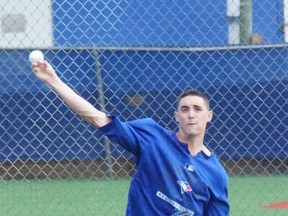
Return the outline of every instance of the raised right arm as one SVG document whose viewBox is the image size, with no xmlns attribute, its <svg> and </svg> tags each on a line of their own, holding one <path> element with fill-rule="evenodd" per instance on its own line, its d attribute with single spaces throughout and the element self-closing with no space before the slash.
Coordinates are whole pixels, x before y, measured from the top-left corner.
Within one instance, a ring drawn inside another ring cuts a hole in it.
<svg viewBox="0 0 288 216">
<path fill-rule="evenodd" d="M 58 94 L 69 107 L 85 120 L 91 124 L 98 128 L 108 124 L 111 120 L 106 114 L 96 108 L 86 100 L 80 96 L 59 78 L 53 68 L 46 60 L 36 63 L 32 63 L 32 69 L 36 77 L 40 80 L 48 85 L 52 90 Z"/>
</svg>

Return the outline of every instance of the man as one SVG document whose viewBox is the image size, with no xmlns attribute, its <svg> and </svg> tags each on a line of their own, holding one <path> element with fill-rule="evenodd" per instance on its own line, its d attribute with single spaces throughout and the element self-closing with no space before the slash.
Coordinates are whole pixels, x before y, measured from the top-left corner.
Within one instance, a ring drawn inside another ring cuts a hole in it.
<svg viewBox="0 0 288 216">
<path fill-rule="evenodd" d="M 111 140 L 119 144 L 134 155 L 137 170 L 132 180 L 130 185 L 126 215 L 132 216 L 181 215 L 187 215 L 224 216 L 229 215 L 229 209 L 227 185 L 228 177 L 224 169 L 216 157 L 204 144 L 204 137 L 206 129 L 206 124 L 211 121 L 213 113 L 209 108 L 209 101 L 204 95 L 197 91 L 193 90 L 186 91 L 179 97 L 177 109 L 175 112 L 175 118 L 179 125 L 179 131 L 175 133 L 162 127 L 150 118 L 143 119 L 126 122 L 122 122 L 117 116 L 109 116 L 93 107 L 92 105 L 77 94 L 69 87 L 61 81 L 50 64 L 46 61 L 37 62 L 32 64 L 34 74 L 51 88 L 78 114 L 89 123 L 93 125 L 101 131 Z"/>
</svg>

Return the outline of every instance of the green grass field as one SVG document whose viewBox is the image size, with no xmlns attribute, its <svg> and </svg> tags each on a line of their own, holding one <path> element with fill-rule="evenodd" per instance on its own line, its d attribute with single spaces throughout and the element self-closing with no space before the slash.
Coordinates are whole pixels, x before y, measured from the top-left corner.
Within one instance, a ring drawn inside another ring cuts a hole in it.
<svg viewBox="0 0 288 216">
<path fill-rule="evenodd" d="M 33 215 L 50 216 L 84 216 L 125 215 L 126 200 L 130 179 L 121 179 L 119 180 L 53 180 L 40 181 L 36 180 L 10 181 L 0 181 L 0 216 L 31 216 Z M 231 209 L 231 216 L 250 216 L 265 216 L 288 215 L 288 209 L 263 209 L 262 205 L 280 201 L 288 200 L 288 180 L 287 176 L 267 176 L 263 177 L 230 177 L 229 190 Z"/>
<path fill-rule="evenodd" d="M 275 216 L 277 215 L 282 216 L 288 216 L 288 209 L 268 209 L 262 208 L 263 205 L 270 204 L 275 202 L 288 201 L 288 176 L 264 176 L 260 177 L 238 177 L 230 178 L 229 189 L 229 193 L 231 209 L 231 216 L 249 216 Z"/>
</svg>

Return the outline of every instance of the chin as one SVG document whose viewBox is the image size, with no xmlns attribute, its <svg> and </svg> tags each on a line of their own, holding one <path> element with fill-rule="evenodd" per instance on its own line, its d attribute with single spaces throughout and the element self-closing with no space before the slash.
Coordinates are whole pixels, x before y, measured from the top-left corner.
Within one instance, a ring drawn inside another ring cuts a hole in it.
<svg viewBox="0 0 288 216">
<path fill-rule="evenodd" d="M 193 132 L 187 132 L 186 135 L 188 137 L 194 137 L 200 134 Z"/>
</svg>

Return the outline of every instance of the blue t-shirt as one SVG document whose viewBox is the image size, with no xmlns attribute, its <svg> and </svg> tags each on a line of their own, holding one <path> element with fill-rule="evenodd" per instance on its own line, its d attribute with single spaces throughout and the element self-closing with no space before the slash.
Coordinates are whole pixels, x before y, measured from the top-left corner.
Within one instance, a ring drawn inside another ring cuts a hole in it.
<svg viewBox="0 0 288 216">
<path fill-rule="evenodd" d="M 208 156 L 201 152 L 193 157 L 190 153 L 187 145 L 178 141 L 176 134 L 162 127 L 153 120 L 149 118 L 126 122 L 121 122 L 118 117 L 112 117 L 112 121 L 100 129 L 110 140 L 119 144 L 134 155 L 137 170 L 131 181 L 128 198 L 126 216 L 155 216 L 159 215 L 168 216 L 186 215 L 203 216 L 224 216 L 229 215 L 229 208 L 227 187 L 228 177 L 224 169 L 214 154 Z"/>
</svg>

